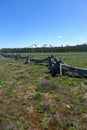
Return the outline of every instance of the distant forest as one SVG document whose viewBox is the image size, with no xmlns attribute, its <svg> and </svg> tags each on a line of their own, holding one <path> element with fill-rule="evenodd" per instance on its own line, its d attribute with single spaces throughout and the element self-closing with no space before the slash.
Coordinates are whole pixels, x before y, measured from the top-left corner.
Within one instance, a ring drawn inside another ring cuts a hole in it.
<svg viewBox="0 0 87 130">
<path fill-rule="evenodd" d="M 49 52 L 87 52 L 87 45 L 85 42 L 85 44 L 73 46 L 59 47 L 48 47 L 34 48 L 2 48 L 0 51 L 2 53 L 33 53 L 42 52 L 40 53 Z"/>
</svg>

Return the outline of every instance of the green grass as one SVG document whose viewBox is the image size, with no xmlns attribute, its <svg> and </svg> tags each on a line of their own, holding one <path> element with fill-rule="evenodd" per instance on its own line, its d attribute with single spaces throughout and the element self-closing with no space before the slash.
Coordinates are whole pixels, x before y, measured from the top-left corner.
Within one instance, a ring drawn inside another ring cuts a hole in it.
<svg viewBox="0 0 87 130">
<path fill-rule="evenodd" d="M 26 65 L 24 60 L 20 60 L 18 61 L 13 59 L 7 58 L 0 56 L 0 128 L 1 130 L 8 129 L 12 128 L 12 126 L 18 129 L 26 130 L 31 129 L 36 129 L 40 130 L 44 129 L 51 130 L 86 130 L 87 128 L 87 79 L 85 78 L 80 78 L 73 76 L 71 77 L 67 76 L 69 75 L 52 77 L 47 67 L 47 63 L 39 64 L 33 63 L 27 64 Z M 59 58 L 69 65 L 78 67 L 87 68 L 87 53 L 53 53 L 55 57 Z M 34 58 L 38 58 L 41 59 L 46 58 L 46 57 L 51 55 L 52 53 L 33 53 L 31 54 L 21 54 L 24 55 L 30 55 Z M 13 123 L 13 125 L 10 124 Z"/>
</svg>

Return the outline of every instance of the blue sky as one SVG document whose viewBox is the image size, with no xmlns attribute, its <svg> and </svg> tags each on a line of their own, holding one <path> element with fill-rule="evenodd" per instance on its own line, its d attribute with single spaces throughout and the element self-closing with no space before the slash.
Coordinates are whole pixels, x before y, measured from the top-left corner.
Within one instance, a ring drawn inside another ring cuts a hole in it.
<svg viewBox="0 0 87 130">
<path fill-rule="evenodd" d="M 19 47 L 29 47 L 34 44 L 40 44 L 38 45 L 49 44 L 58 46 L 65 45 L 72 45 L 81 44 L 87 42 L 87 0 L 0 0 L 0 48 L 5 48 L 12 47 L 10 48 Z"/>
</svg>

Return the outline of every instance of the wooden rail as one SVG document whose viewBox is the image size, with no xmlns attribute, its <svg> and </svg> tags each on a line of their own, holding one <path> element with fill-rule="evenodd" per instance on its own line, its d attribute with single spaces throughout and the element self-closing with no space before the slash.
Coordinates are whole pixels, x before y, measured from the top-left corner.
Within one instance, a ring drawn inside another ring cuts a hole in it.
<svg viewBox="0 0 87 130">
<path fill-rule="evenodd" d="M 48 67 L 52 75 L 52 76 L 61 75 L 61 77 L 64 73 L 69 72 L 71 72 L 75 74 L 77 74 L 81 76 L 87 77 L 87 69 L 83 68 L 73 67 L 69 65 L 58 59 L 57 59 L 53 56 L 48 56 L 47 58 L 40 60 L 42 59 L 35 59 L 30 56 L 22 56 L 19 54 L 12 55 L 8 54 L 1 54 L 2 56 L 16 59 L 17 60 L 21 59 L 25 59 L 26 60 L 25 63 L 35 62 L 36 63 L 47 62 L 48 63 Z"/>
</svg>

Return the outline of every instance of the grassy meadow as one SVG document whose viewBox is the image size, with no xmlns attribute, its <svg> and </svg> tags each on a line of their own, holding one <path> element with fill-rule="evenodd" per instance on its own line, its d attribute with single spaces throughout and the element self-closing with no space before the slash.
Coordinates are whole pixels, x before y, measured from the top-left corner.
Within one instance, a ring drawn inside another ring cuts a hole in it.
<svg viewBox="0 0 87 130">
<path fill-rule="evenodd" d="M 48 69 L 48 65 L 47 63 L 43 63 L 39 64 L 35 63 L 25 64 L 25 60 L 18 60 L 2 57 L 0 54 L 0 130 L 87 130 L 87 78 L 82 77 L 68 76 L 68 75 L 52 77 L 51 74 Z M 51 55 L 53 55 L 57 58 L 59 58 L 69 65 L 78 67 L 87 68 L 87 53 L 32 53 L 30 54 L 20 54 L 23 55 L 30 55 L 34 58 L 42 59 L 47 57 Z"/>
</svg>

